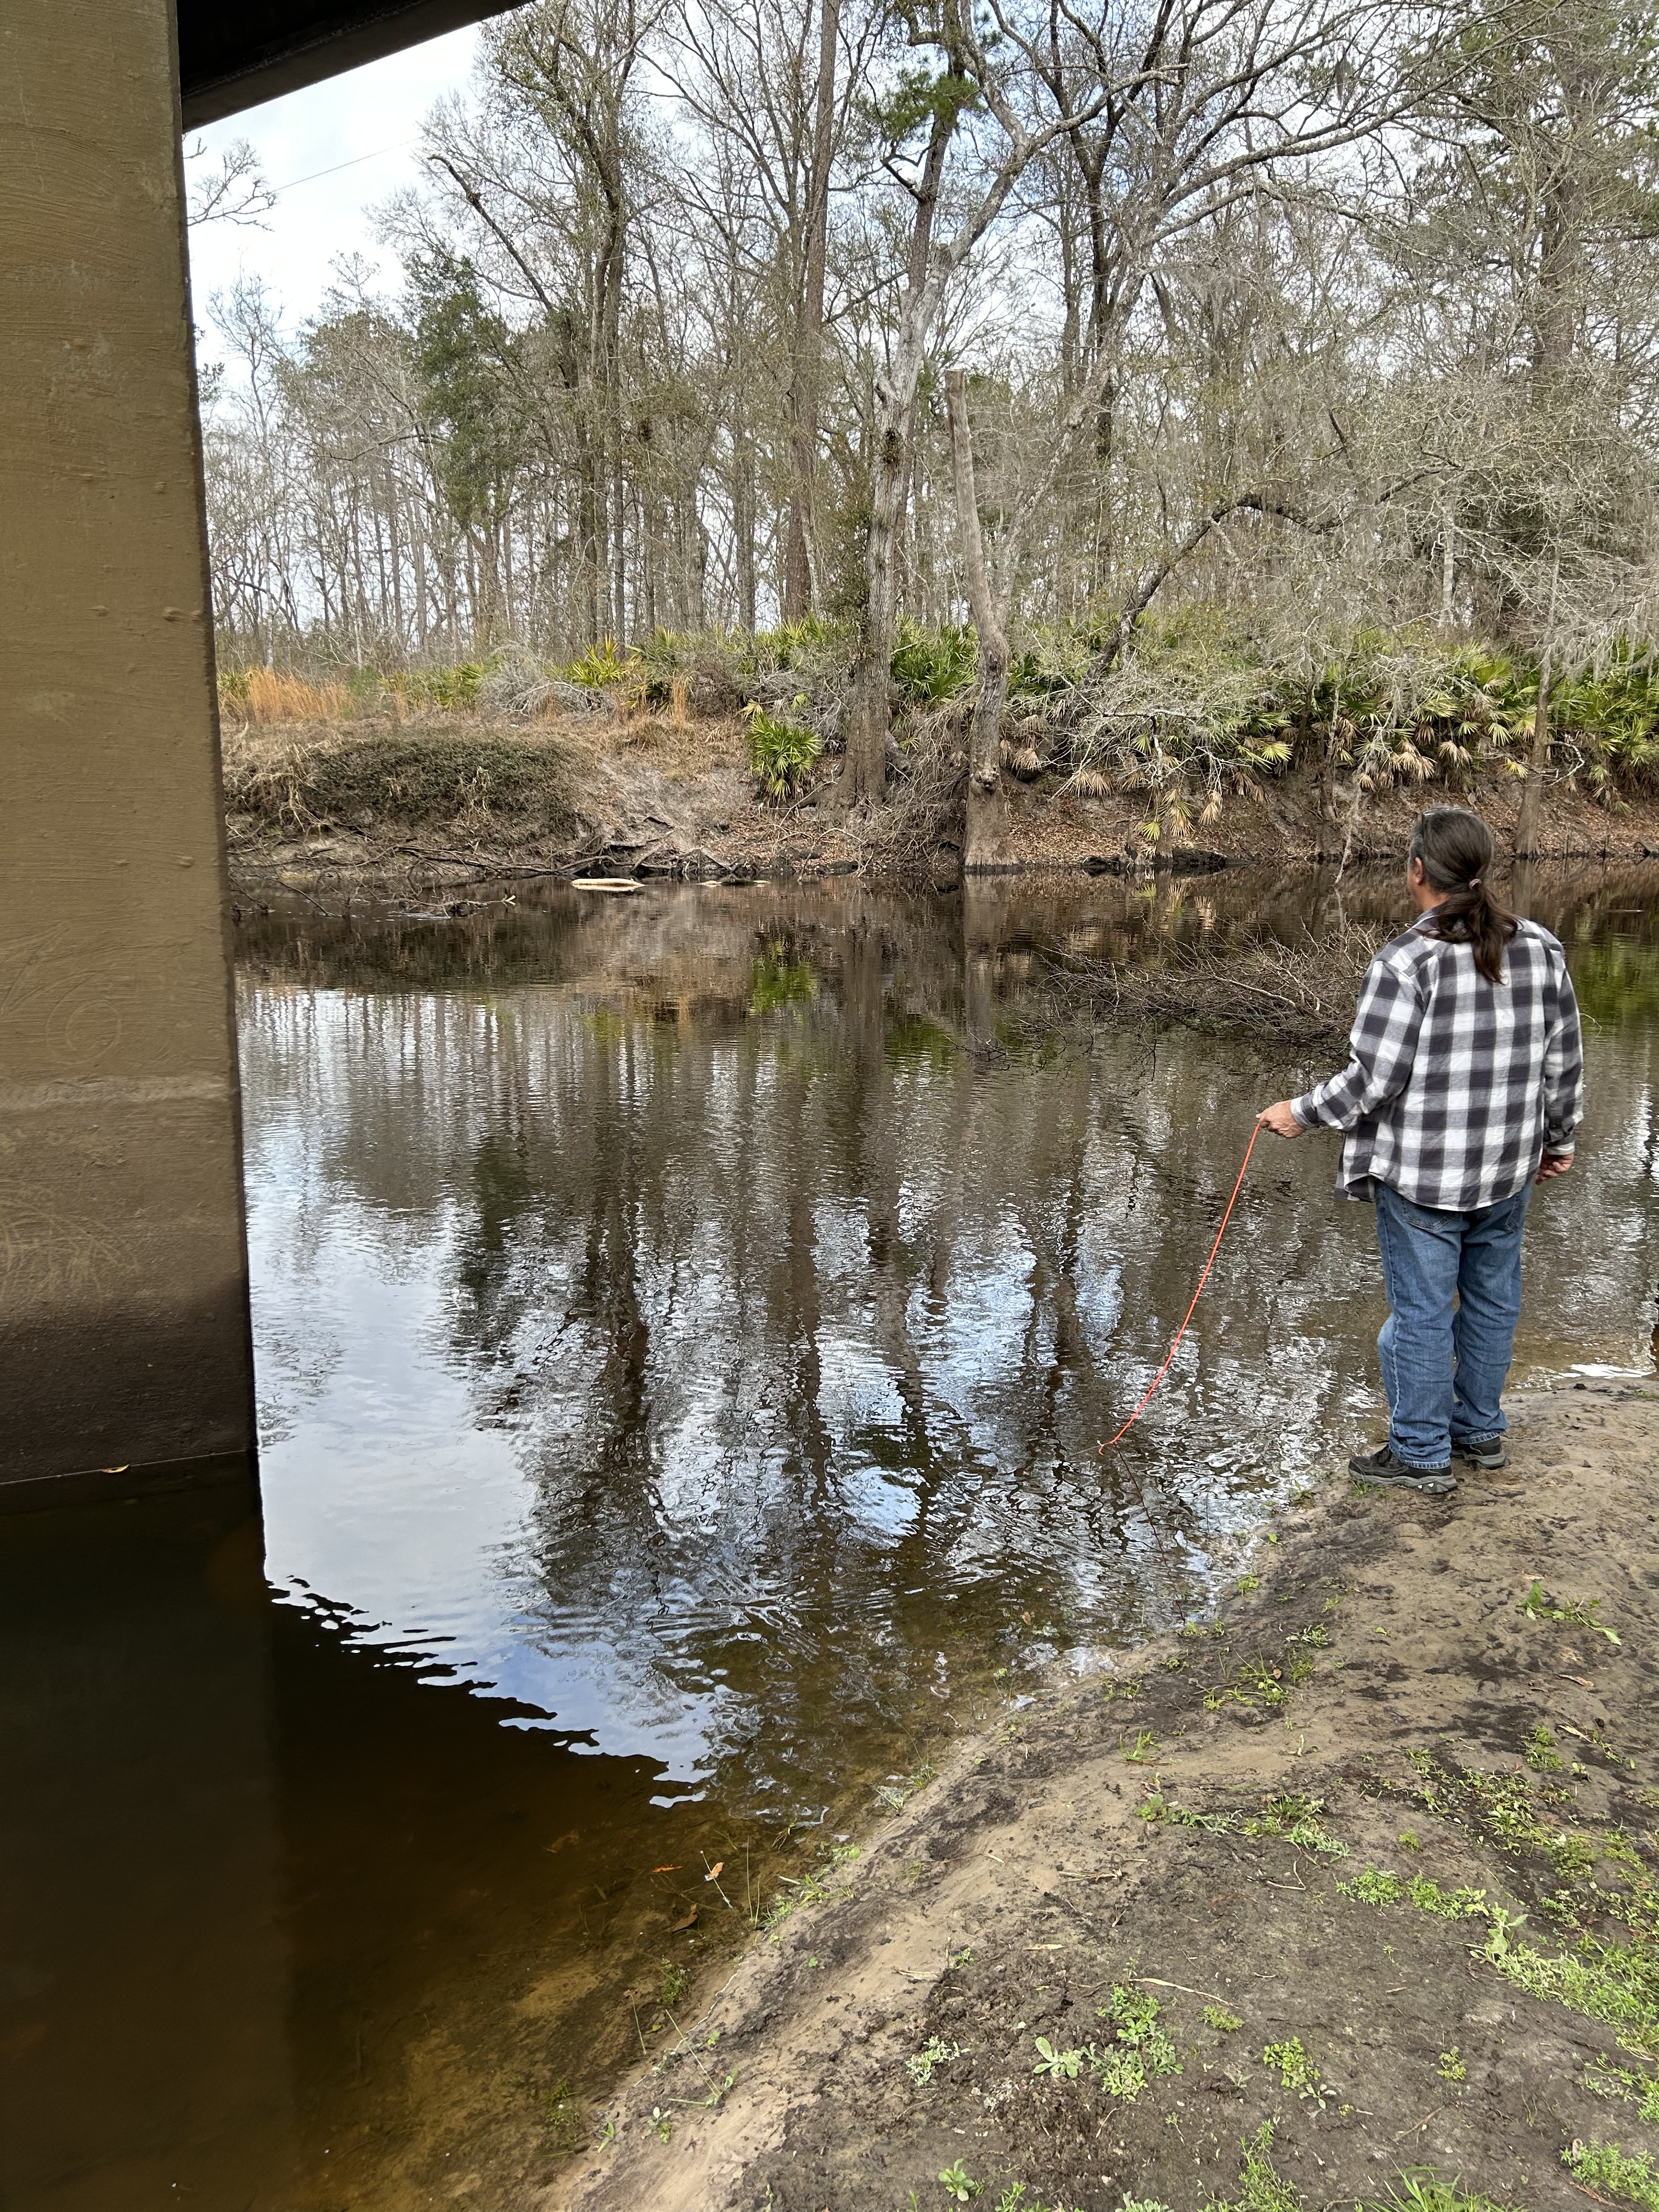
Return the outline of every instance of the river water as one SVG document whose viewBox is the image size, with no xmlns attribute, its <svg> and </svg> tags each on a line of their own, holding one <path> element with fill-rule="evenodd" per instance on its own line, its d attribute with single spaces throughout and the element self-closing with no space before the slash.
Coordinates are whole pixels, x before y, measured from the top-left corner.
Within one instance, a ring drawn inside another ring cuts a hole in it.
<svg viewBox="0 0 1659 2212">
<path fill-rule="evenodd" d="M 664 2035 L 663 1990 L 741 1938 L 777 1887 L 910 1788 L 953 1735 L 1055 1662 L 1085 1670 L 1203 1601 L 1272 1513 L 1380 1427 L 1371 1345 L 1382 1312 L 1368 1209 L 1333 1201 L 1334 1142 L 1259 1147 L 1223 1255 L 1167 1382 L 1119 1460 L 1097 1455 L 1162 1359 L 1231 1188 L 1255 1109 L 1317 1070 L 1242 1040 L 1043 1030 L 1049 955 L 1165 957 L 1180 941 L 1391 916 L 1395 884 L 1273 875 L 878 898 L 848 884 L 671 888 L 601 897 L 541 886 L 464 917 L 264 914 L 241 927 L 240 1004 L 262 1444 L 261 1519 L 239 1492 L 0 1523 L 9 1729 L 9 1889 L 35 1902 L 7 1943 L 7 2206 L 105 2212 L 164 2203 L 374 2212 L 432 2201 L 507 2206 L 552 2181 L 616 2068 Z M 1589 1117 L 1578 1169 L 1534 1207 L 1516 1381 L 1650 1364 L 1659 1258 L 1653 1055 L 1659 1029 L 1659 917 L 1651 879 L 1599 874 L 1531 886 L 1530 908 L 1565 936 L 1591 1024 Z"/>
</svg>

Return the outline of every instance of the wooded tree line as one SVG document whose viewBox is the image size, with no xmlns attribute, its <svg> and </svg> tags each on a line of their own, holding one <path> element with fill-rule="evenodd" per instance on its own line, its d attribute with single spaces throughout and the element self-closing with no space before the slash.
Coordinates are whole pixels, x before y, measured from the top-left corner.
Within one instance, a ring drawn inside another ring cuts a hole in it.
<svg viewBox="0 0 1659 2212">
<path fill-rule="evenodd" d="M 233 366 L 206 390 L 209 502 L 221 649 L 227 660 L 401 665 L 466 658 L 514 640 L 556 659 L 654 635 L 839 619 L 848 625 L 847 796 L 875 796 L 884 781 L 890 664 L 900 622 L 975 624 L 980 656 L 972 783 L 988 793 L 1011 661 L 1032 652 L 1121 670 L 1147 611 L 1202 599 L 1312 665 L 1338 636 L 1416 624 L 1583 665 L 1648 625 L 1659 340 L 1655 15 L 1580 0 L 543 0 L 485 28 L 476 80 L 428 119 L 423 183 L 384 210 L 403 283 L 388 297 L 347 267 L 320 314 L 295 332 L 257 281 L 210 306 Z"/>
</svg>

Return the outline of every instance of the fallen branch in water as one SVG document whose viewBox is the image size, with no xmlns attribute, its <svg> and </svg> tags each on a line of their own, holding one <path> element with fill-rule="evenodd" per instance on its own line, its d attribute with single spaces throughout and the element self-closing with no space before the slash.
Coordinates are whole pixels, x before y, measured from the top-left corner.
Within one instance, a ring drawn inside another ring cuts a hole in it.
<svg viewBox="0 0 1659 2212">
<path fill-rule="evenodd" d="M 1332 935 L 1304 937 L 1290 943 L 1261 937 L 1229 946 L 1181 946 L 1163 966 L 1126 962 L 1058 962 L 1054 980 L 1067 997 L 1101 1018 L 1169 1022 L 1210 1031 L 1244 1031 L 1277 1042 L 1301 1046 L 1339 1042 L 1349 1034 L 1360 978 L 1387 933 L 1374 927 L 1348 925 Z"/>
</svg>

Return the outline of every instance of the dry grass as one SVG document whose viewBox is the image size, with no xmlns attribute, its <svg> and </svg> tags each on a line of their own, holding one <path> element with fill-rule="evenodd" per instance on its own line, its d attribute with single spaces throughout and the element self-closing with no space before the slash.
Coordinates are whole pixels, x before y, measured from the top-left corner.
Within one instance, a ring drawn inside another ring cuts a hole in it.
<svg viewBox="0 0 1659 2212">
<path fill-rule="evenodd" d="M 317 683 L 258 665 L 243 672 L 228 672 L 221 681 L 222 698 L 227 714 L 236 714 L 250 725 L 264 726 L 338 720 L 349 712 L 349 696 L 344 685 Z"/>
<path fill-rule="evenodd" d="M 623 707 L 614 720 L 588 725 L 579 721 L 561 730 L 575 750 L 599 755 L 612 753 L 646 762 L 670 780 L 700 777 L 744 759 L 746 749 L 743 726 L 733 716 L 677 718 L 673 703 L 659 711 L 638 703 Z"/>
</svg>

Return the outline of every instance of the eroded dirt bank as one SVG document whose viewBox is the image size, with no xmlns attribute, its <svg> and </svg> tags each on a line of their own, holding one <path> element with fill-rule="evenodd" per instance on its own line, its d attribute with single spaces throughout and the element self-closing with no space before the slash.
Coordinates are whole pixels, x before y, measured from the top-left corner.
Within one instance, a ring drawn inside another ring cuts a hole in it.
<svg viewBox="0 0 1659 2212">
<path fill-rule="evenodd" d="M 872 815 L 848 816 L 833 805 L 832 768 L 798 801 L 775 805 L 757 794 L 738 724 L 708 720 L 680 726 L 650 712 L 498 727 L 459 715 L 437 725 L 320 725 L 232 729 L 224 741 L 232 884 L 244 899 L 289 889 L 329 902 L 349 896 L 427 900 L 438 892 L 486 897 L 503 879 L 538 874 L 735 881 L 857 872 L 891 880 L 954 886 L 961 872 L 962 775 L 935 757 L 896 762 L 890 804 Z M 1459 801 L 1479 806 L 1508 848 L 1522 786 L 1510 775 L 1487 771 L 1466 788 L 1437 782 L 1377 792 L 1358 813 L 1332 808 L 1318 778 L 1296 774 L 1262 785 L 1259 801 L 1234 799 L 1212 820 L 1148 839 L 1146 793 L 1130 790 L 1089 798 L 1054 779 L 1028 784 L 1006 778 L 1010 812 L 1005 863 L 1011 872 L 1047 869 L 1192 873 L 1243 864 L 1397 858 L 1421 804 Z M 1659 803 L 1649 799 L 1609 810 L 1562 783 L 1546 793 L 1540 842 L 1547 858 L 1639 860 L 1659 853 Z"/>
<path fill-rule="evenodd" d="M 1659 2161 L 1659 1386 L 1590 1383 L 1517 1398 L 1510 1468 L 1464 1479 L 1450 1502 L 1360 1492 L 1338 1478 L 1286 1519 L 1214 1617 L 1085 1682 L 1054 1688 L 963 1746 L 861 1853 L 828 1856 L 799 1905 L 684 2014 L 678 2055 L 640 2073 L 599 2117 L 597 2148 L 572 2160 L 542 2204 L 589 2212 L 899 2212 L 958 2203 L 1106 2212 L 1128 2197 L 1189 2212 L 1215 2203 L 1278 2212 L 1383 2197 L 1415 2166 L 1532 2212 L 1585 2202 L 1643 2203 L 1640 2158 Z M 1152 1451 L 1141 1475 L 1158 1511 Z"/>
</svg>

